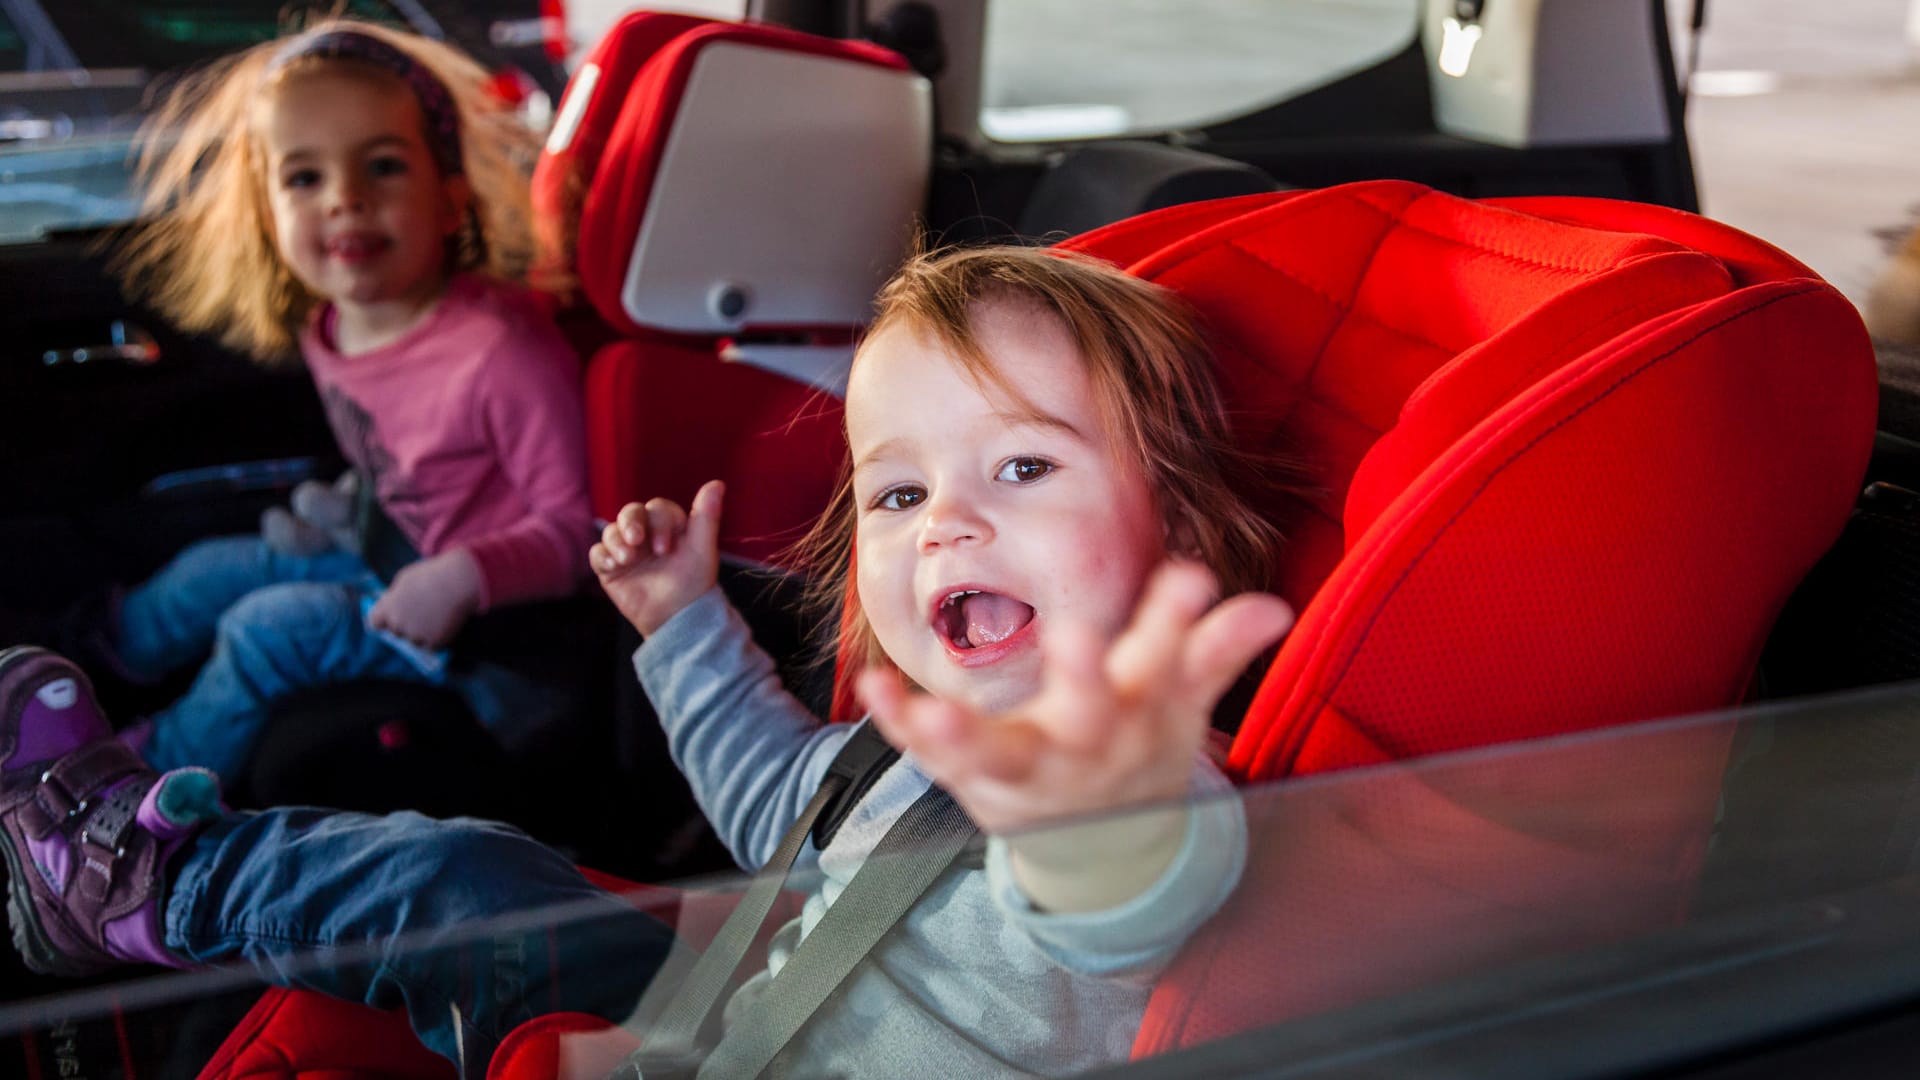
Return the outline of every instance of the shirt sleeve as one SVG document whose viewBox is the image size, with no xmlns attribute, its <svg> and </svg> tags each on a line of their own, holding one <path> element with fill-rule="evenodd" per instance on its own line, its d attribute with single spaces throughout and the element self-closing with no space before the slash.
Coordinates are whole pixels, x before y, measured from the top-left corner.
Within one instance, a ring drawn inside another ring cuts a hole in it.
<svg viewBox="0 0 1920 1080">
<path fill-rule="evenodd" d="M 1214 765 L 1203 757 L 1196 762 L 1189 802 L 1188 829 L 1180 849 L 1161 877 L 1141 894 L 1111 909 L 1084 913 L 1050 913 L 1039 910 L 1019 889 L 1004 840 L 988 838 L 986 865 L 990 893 L 1011 924 L 1029 936 L 1041 950 L 1066 969 L 1090 976 L 1154 976 L 1168 963 L 1196 930 L 1217 912 L 1238 885 L 1246 864 L 1248 836 L 1244 809 L 1236 791 Z"/>
<path fill-rule="evenodd" d="M 766 864 L 814 794 L 854 724 L 824 725 L 783 687 L 772 659 L 753 642 L 749 628 L 716 585 L 668 620 L 634 652 L 634 668 L 659 717 L 674 761 L 689 781 L 697 802 L 739 865 L 752 871 Z M 803 846 L 801 864 L 818 857 L 811 844 Z"/>
<path fill-rule="evenodd" d="M 512 524 L 464 542 L 480 569 L 483 609 L 516 601 L 568 595 L 587 576 L 587 552 L 593 541 L 593 520 L 587 486 L 584 411 L 579 362 L 556 330 L 522 325 L 501 341 L 483 371 L 477 403 L 483 428 L 504 476 L 527 512 Z"/>
</svg>

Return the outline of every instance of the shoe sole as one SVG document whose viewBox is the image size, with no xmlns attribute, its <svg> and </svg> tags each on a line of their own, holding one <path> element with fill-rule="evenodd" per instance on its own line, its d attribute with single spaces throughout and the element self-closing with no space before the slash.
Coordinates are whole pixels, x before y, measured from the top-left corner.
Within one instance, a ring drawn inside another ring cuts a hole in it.
<svg viewBox="0 0 1920 1080">
<path fill-rule="evenodd" d="M 75 961 L 56 946 L 35 914 L 31 887 L 25 875 L 34 872 L 16 849 L 9 833 L 0 830 L 0 856 L 4 856 L 8 874 L 7 914 L 13 945 L 29 969 L 39 974 L 59 976 L 80 976 L 97 972 L 100 968 Z M 4 679 L 10 669 L 37 656 L 54 655 L 50 650 L 34 646 L 15 646 L 0 652 L 0 681 Z"/>
</svg>

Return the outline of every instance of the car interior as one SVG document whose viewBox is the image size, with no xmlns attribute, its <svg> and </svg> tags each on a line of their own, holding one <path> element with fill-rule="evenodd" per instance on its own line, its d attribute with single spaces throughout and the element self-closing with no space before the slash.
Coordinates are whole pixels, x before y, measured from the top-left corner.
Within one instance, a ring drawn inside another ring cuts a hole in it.
<svg viewBox="0 0 1920 1080">
<path fill-rule="evenodd" d="M 797 694 L 825 720 L 855 719 L 832 614 L 809 608 L 792 546 L 825 509 L 841 476 L 840 392 L 875 289 L 914 245 L 1010 241 L 1087 251 L 1180 293 L 1207 325 L 1239 439 L 1302 463 L 1305 479 L 1262 506 L 1288 542 L 1271 584 L 1301 615 L 1225 738 L 1256 839 L 1242 889 L 1159 980 L 1121 1076 L 1801 1075 L 1852 1060 L 1864 1075 L 1906 1055 L 1920 988 L 1910 911 L 1920 757 L 1912 729 L 1920 446 L 1851 303 L 1796 258 L 1698 211 L 1674 33 L 1689 22 L 1665 3 L 1378 1 L 1388 33 L 1346 69 L 1217 114 L 1113 120 L 1054 106 L 995 99 L 1005 5 L 953 0 L 754 0 L 743 23 L 672 11 L 626 13 L 575 65 L 533 177 L 535 214 L 575 283 L 558 316 L 581 355 L 593 511 L 728 480 L 721 583 Z M 263 367 L 171 327 L 121 294 L 110 264 L 117 225 L 87 225 L 0 247 L 0 324 L 0 645 L 27 638 L 111 583 L 137 581 L 195 538 L 248 531 L 301 480 L 335 476 L 342 463 L 305 373 Z M 303 804 L 506 819 L 691 926 L 694 904 L 638 886 L 734 872 L 672 763 L 628 659 L 639 638 L 591 587 L 572 599 L 477 619 L 455 648 L 528 665 L 555 691 L 545 737 L 508 754 L 446 690 L 380 682 L 328 687 L 283 702 L 245 775 L 226 779 L 235 806 Z M 224 974 L 195 988 L 31 976 L 0 961 L 0 1033 L 16 1029 L 36 1077 L 64 1043 L 118 1075 L 383 1075 L 454 1076 L 394 1015 Z M 484 1075 L 552 1078 L 605 1027 L 561 1015 L 516 1035 Z M 182 690 L 101 682 L 110 710 L 135 717 Z"/>
</svg>

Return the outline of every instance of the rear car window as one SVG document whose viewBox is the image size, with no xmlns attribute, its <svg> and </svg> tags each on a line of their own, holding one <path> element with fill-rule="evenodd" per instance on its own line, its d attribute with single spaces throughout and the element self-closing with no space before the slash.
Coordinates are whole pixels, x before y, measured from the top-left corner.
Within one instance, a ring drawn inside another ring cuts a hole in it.
<svg viewBox="0 0 1920 1080">
<path fill-rule="evenodd" d="M 283 5 L 257 0 L 108 0 L 59 0 L 45 5 L 47 13 L 85 67 L 134 68 L 160 71 L 196 64 L 276 36 L 282 24 Z M 406 25 L 388 3 L 353 0 L 344 5 L 346 14 L 395 25 Z"/>
<path fill-rule="evenodd" d="M 0 11 L 0 73 L 26 70 L 27 58 L 26 42 L 4 11 Z"/>
<path fill-rule="evenodd" d="M 1043 0 L 996 0 L 987 10 L 980 127 L 989 138 L 1013 142 L 1145 134 L 1205 126 L 1259 110 L 1314 89 L 1397 54 L 1413 42 L 1418 29 L 1419 0 Z"/>
<path fill-rule="evenodd" d="M 124 221 L 137 212 L 138 200 L 131 178 L 131 138 L 167 74 L 185 70 L 280 34 L 284 19 L 309 8 L 279 0 L 0 0 L 0 244 L 32 242 L 58 230 L 90 228 Z M 338 9 L 386 25 L 411 26 L 406 12 L 419 10 L 416 0 L 350 0 Z"/>
</svg>

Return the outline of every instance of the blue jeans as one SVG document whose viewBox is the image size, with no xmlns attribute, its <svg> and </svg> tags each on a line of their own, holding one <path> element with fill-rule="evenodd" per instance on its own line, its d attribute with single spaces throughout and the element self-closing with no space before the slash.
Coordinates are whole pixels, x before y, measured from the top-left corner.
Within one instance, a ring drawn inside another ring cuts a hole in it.
<svg viewBox="0 0 1920 1080">
<path fill-rule="evenodd" d="M 511 827 L 470 819 L 434 820 L 410 812 L 376 816 L 303 808 L 228 815 L 182 847 L 163 915 L 165 946 L 195 962 L 243 961 L 270 983 L 316 991 L 381 1008 L 403 1006 L 424 1045 L 459 1064 L 485 1061 L 504 1034 L 531 1017 L 555 1011 L 582 1011 L 617 1021 L 626 1017 L 666 957 L 673 936 L 666 926 L 585 880 L 566 859 Z"/>
<path fill-rule="evenodd" d="M 129 673 L 156 679 L 213 651 L 185 696 L 151 717 L 152 733 L 143 753 L 158 770 L 200 764 L 228 777 L 236 775 L 253 751 L 273 702 L 302 689 L 368 678 L 434 682 L 393 646 L 365 626 L 359 602 L 372 574 L 360 557 L 338 550 L 314 556 L 292 556 L 274 550 L 258 537 L 242 536 L 196 542 L 122 600 L 114 633 L 114 648 Z M 493 665 L 478 665 L 447 680 L 488 727 L 497 728 L 510 714 L 525 712 L 542 691 L 529 680 Z"/>
</svg>

